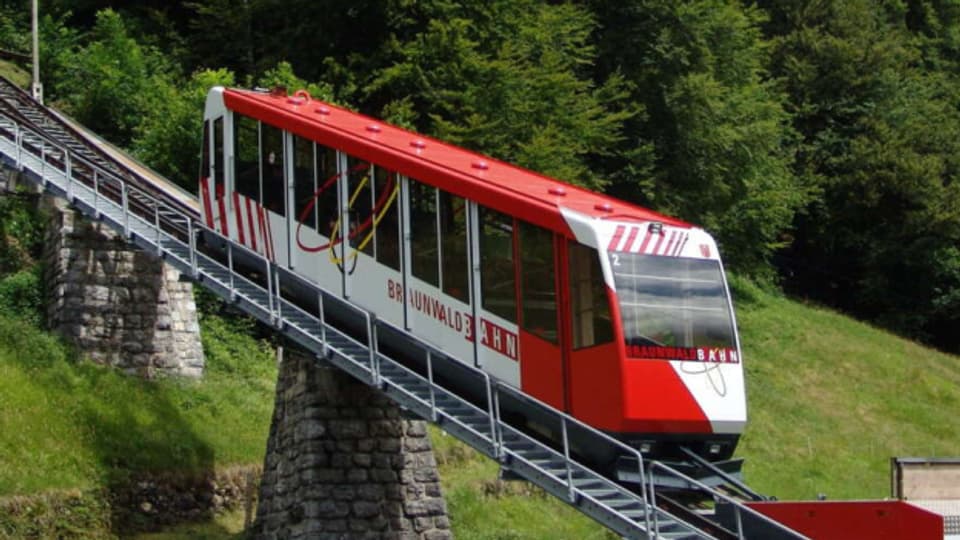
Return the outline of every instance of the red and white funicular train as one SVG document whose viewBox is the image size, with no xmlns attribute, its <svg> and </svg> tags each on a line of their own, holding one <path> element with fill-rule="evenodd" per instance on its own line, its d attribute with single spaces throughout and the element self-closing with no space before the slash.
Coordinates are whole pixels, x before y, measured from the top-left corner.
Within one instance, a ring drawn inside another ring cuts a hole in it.
<svg viewBox="0 0 960 540">
<path fill-rule="evenodd" d="M 705 231 L 669 217 L 449 145 L 310 98 L 307 94 L 217 88 L 208 93 L 204 119 L 204 160 L 200 188 L 205 224 L 284 267 L 369 309 L 458 359 L 654 456 L 674 456 L 679 443 L 714 461 L 730 457 L 746 421 L 744 379 L 733 311 L 717 245 Z"/>
</svg>

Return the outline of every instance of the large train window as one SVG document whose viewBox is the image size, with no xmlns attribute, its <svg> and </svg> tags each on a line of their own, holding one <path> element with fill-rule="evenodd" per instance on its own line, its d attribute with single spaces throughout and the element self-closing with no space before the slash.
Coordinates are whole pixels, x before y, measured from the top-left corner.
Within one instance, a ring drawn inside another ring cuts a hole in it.
<svg viewBox="0 0 960 540">
<path fill-rule="evenodd" d="M 610 253 L 611 265 L 619 299 L 626 343 L 631 356 L 663 358 L 666 353 L 685 357 L 692 352 L 676 349 L 712 348 L 735 349 L 735 339 L 728 299 L 719 262 L 714 260 L 647 255 L 631 253 Z"/>
<path fill-rule="evenodd" d="M 399 216 L 397 203 L 399 190 L 399 183 L 396 173 L 376 166 L 374 175 L 376 200 L 375 205 L 375 257 L 378 262 L 396 270 L 400 271 L 400 253 Z"/>
<path fill-rule="evenodd" d="M 209 122 L 204 122 L 203 127 L 203 139 L 201 153 L 201 165 L 200 178 L 209 178 L 210 174 L 210 151 L 209 147 L 210 139 L 210 126 Z"/>
<path fill-rule="evenodd" d="M 368 255 L 373 256 L 374 244 L 373 240 L 372 215 L 374 193 L 373 168 L 371 164 L 353 157 L 348 157 L 348 166 L 347 185 L 349 201 L 349 230 L 350 246 Z"/>
<path fill-rule="evenodd" d="M 553 232 L 521 221 L 519 221 L 519 241 L 521 288 L 521 324 L 524 329 L 549 341 L 557 343 L 557 312 Z"/>
<path fill-rule="evenodd" d="M 259 147 L 258 121 L 249 117 L 234 114 L 234 138 L 235 144 L 234 173 L 235 191 L 255 201 L 260 202 L 260 176 L 258 151 Z"/>
<path fill-rule="evenodd" d="M 262 203 L 268 210 L 286 216 L 286 197 L 284 181 L 283 132 L 278 128 L 265 124 L 261 124 L 261 161 L 263 169 L 262 190 Z"/>
<path fill-rule="evenodd" d="M 568 244 L 568 265 L 572 319 L 573 347 L 579 349 L 610 342 L 614 339 L 608 299 L 597 250 L 571 241 Z"/>
<path fill-rule="evenodd" d="M 479 206 L 480 228 L 480 256 L 482 303 L 483 308 L 509 321 L 517 322 L 516 290 L 514 259 L 514 222 L 512 217 L 484 207 Z"/>
<path fill-rule="evenodd" d="M 337 163 L 338 159 L 336 150 L 317 144 L 316 147 L 317 191 L 315 191 L 315 208 L 317 216 L 316 230 L 325 237 L 330 238 L 334 227 L 339 217 L 338 209 L 339 203 L 337 187 L 339 174 Z"/>
<path fill-rule="evenodd" d="M 294 214 L 295 219 L 310 227 L 315 227 L 317 210 L 316 205 L 311 204 L 316 188 L 315 160 L 314 151 L 314 142 L 295 135 L 292 137 L 293 143 L 294 169 L 294 199 L 295 203 Z"/>
<path fill-rule="evenodd" d="M 441 264 L 441 279 L 443 292 L 466 303 L 470 302 L 468 270 L 466 204 L 464 199 L 440 190 L 439 194 L 440 212 Z"/>
<path fill-rule="evenodd" d="M 437 233 L 436 188 L 410 178 L 409 188 L 411 255 L 411 267 L 412 274 L 426 282 L 439 287 L 439 265 Z"/>
</svg>

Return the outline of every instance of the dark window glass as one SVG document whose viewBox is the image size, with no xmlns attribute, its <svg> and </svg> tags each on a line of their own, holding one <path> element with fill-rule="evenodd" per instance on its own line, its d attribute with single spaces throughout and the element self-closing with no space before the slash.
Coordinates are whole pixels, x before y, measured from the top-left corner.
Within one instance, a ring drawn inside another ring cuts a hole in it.
<svg viewBox="0 0 960 540">
<path fill-rule="evenodd" d="M 224 122 L 221 116 L 214 121 L 213 131 L 214 151 L 214 183 L 216 187 L 216 196 L 222 196 L 224 187 L 224 145 L 223 128 Z"/>
<path fill-rule="evenodd" d="M 373 191 L 372 168 L 370 164 L 352 157 L 348 157 L 348 181 L 350 246 L 372 257 L 374 248 L 372 223 Z"/>
<path fill-rule="evenodd" d="M 337 154 L 335 150 L 316 144 L 316 153 L 318 177 L 318 187 L 321 191 L 316 197 L 316 210 L 318 218 L 317 225 L 317 231 L 325 237 L 330 238 L 333 229 L 339 219 L 338 178 Z"/>
<path fill-rule="evenodd" d="M 411 238 L 411 252 L 412 274 L 417 277 L 439 288 L 439 275 L 437 229 L 436 194 L 435 188 L 410 179 L 409 183 Z"/>
<path fill-rule="evenodd" d="M 442 288 L 443 292 L 466 303 L 470 301 L 468 273 L 466 204 L 464 199 L 440 190 L 440 197 L 441 276 Z"/>
<path fill-rule="evenodd" d="M 569 241 L 568 248 L 570 291 L 570 298 L 572 314 L 573 347 L 577 349 L 612 342 L 613 334 L 608 297 L 597 251 L 589 247 Z"/>
<path fill-rule="evenodd" d="M 516 322 L 517 318 L 515 271 L 514 264 L 514 238 L 513 233 L 514 223 L 513 218 L 490 209 L 480 207 L 480 253 L 482 304 L 483 308 L 509 321 Z"/>
<path fill-rule="evenodd" d="M 299 221 L 310 227 L 315 227 L 316 221 L 316 206 L 311 204 L 316 188 L 316 181 L 314 169 L 314 145 L 312 141 L 293 135 L 294 169 L 294 189 L 295 211 L 294 217 Z"/>
<path fill-rule="evenodd" d="M 267 124 L 261 124 L 261 161 L 263 168 L 262 203 L 265 208 L 281 215 L 286 215 L 286 193 L 284 180 L 283 137 L 283 131 Z"/>
<path fill-rule="evenodd" d="M 610 253 L 611 266 L 617 291 L 627 346 L 650 346 L 680 348 L 712 348 L 735 349 L 735 339 L 729 304 L 718 261 L 688 258 L 655 256 L 630 253 Z"/>
<path fill-rule="evenodd" d="M 520 244 L 519 242 L 521 286 L 522 325 L 524 329 L 547 340 L 557 343 L 557 313 L 553 232 L 521 221 L 519 225 Z"/>
<path fill-rule="evenodd" d="M 255 201 L 260 202 L 259 142 L 258 137 L 258 122 L 251 118 L 234 113 L 235 167 L 235 191 Z"/>
<path fill-rule="evenodd" d="M 377 223 L 375 228 L 376 252 L 377 261 L 396 270 L 400 271 L 400 245 L 398 205 L 399 195 L 399 182 L 396 173 L 377 167 L 375 171 L 375 190 L 377 198 Z"/>
</svg>

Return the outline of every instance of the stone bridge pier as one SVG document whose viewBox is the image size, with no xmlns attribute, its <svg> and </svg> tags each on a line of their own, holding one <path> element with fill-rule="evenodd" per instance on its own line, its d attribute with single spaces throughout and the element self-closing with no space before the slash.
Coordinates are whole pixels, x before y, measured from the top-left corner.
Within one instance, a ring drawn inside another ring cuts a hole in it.
<svg viewBox="0 0 960 540">
<path fill-rule="evenodd" d="M 191 282 L 181 281 L 179 272 L 155 256 L 131 245 L 106 225 L 88 220 L 59 199 L 45 194 L 41 203 L 49 218 L 44 246 L 45 284 L 47 295 L 47 318 L 50 328 L 65 336 L 96 362 L 109 365 L 128 373 L 146 377 L 165 375 L 202 377 L 205 362 Z"/>
<path fill-rule="evenodd" d="M 400 409 L 381 393 L 335 368 L 308 356 L 288 354 L 280 367 L 275 409 L 265 461 L 256 521 L 252 537 L 265 540 L 307 538 L 324 540 L 359 539 L 435 540 L 452 538 L 434 456 L 424 421 L 406 419 Z"/>
</svg>

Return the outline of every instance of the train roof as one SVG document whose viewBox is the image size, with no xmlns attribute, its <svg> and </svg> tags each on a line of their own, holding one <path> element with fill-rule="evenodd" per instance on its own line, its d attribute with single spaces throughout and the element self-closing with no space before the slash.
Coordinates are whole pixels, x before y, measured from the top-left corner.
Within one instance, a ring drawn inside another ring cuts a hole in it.
<svg viewBox="0 0 960 540">
<path fill-rule="evenodd" d="M 375 163 L 524 220 L 559 231 L 570 231 L 559 209 L 565 208 L 596 219 L 639 222 L 656 221 L 675 226 L 690 227 L 687 223 L 603 194 L 590 191 L 420 134 L 311 98 L 302 90 L 289 97 L 285 92 L 269 92 L 233 89 L 224 89 L 224 104 L 230 109 Z"/>
</svg>

